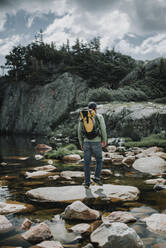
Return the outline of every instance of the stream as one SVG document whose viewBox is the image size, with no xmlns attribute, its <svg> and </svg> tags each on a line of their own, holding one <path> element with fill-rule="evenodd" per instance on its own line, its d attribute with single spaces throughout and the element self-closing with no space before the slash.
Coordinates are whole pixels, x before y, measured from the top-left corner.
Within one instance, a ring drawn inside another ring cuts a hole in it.
<svg viewBox="0 0 166 248">
<path fill-rule="evenodd" d="M 18 202 L 32 204 L 34 208 L 25 213 L 10 214 L 6 216 L 13 225 L 14 226 L 14 230 L 7 234 L 0 234 L 0 247 L 30 247 L 33 245 L 21 238 L 20 234 L 25 231 L 21 229 L 21 225 L 26 218 L 38 222 L 44 221 L 51 225 L 53 217 L 63 212 L 66 206 L 65 204 L 44 204 L 30 201 L 25 194 L 28 190 L 39 187 L 67 185 L 67 182 L 59 182 L 51 181 L 47 178 L 31 179 L 26 179 L 25 172 L 29 171 L 33 168 L 39 166 L 46 165 L 46 162 L 35 159 L 36 152 L 34 148 L 36 144 L 44 143 L 49 145 L 47 139 L 42 137 L 2 136 L 0 140 L 0 202 Z M 138 172 L 131 168 L 124 166 L 112 166 L 107 164 L 102 167 L 112 169 L 112 175 L 103 177 L 103 181 L 105 184 L 109 183 L 114 184 L 136 186 L 141 192 L 138 200 L 134 202 L 127 202 L 119 204 L 113 203 L 101 204 L 93 206 L 90 202 L 88 206 L 105 213 L 117 210 L 128 211 L 132 213 L 137 218 L 136 222 L 128 224 L 131 227 L 135 229 L 137 233 L 143 241 L 146 248 L 152 248 L 161 243 L 166 246 L 166 235 L 158 234 L 150 231 L 142 220 L 140 219 L 149 216 L 153 213 L 166 213 L 166 190 L 154 191 L 153 186 L 145 184 L 144 181 L 151 178 L 149 175 Z M 64 247 L 82 247 L 90 242 L 87 237 L 82 240 L 72 244 L 67 240 L 70 235 L 67 229 L 71 226 L 81 222 L 71 221 L 61 221 L 58 227 L 61 232 L 61 237 L 58 239 L 63 242 Z M 56 166 L 59 172 L 66 170 L 74 170 L 83 171 L 83 166 L 81 165 L 75 166 L 71 164 L 64 164 L 60 162 L 57 162 Z M 78 185 L 82 183 L 82 179 L 77 179 L 74 183 Z"/>
</svg>

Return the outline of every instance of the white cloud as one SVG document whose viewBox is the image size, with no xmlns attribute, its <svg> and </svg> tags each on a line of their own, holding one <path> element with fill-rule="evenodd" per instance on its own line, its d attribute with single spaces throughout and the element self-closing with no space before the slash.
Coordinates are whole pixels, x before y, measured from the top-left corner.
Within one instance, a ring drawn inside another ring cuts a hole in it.
<svg viewBox="0 0 166 248">
<path fill-rule="evenodd" d="M 6 15 L 2 13 L 0 17 L 0 31 L 3 31 L 4 30 L 4 26 L 6 22 Z"/>
<path fill-rule="evenodd" d="M 135 46 L 124 39 L 119 42 L 116 46 L 116 50 L 120 51 L 121 53 L 130 55 L 136 58 L 149 58 L 147 57 L 151 58 L 151 59 L 156 57 L 157 56 L 166 56 L 166 34 L 157 34 L 157 35 L 150 37 L 144 40 L 139 46 Z"/>
<path fill-rule="evenodd" d="M 45 41 L 48 42 L 54 41 L 60 44 L 65 43 L 68 38 L 72 42 L 78 38 L 81 40 L 88 40 L 98 36 L 101 37 L 101 46 L 104 47 L 108 46 L 109 48 L 113 44 L 114 40 L 118 38 L 119 39 L 123 38 L 124 35 L 129 32 L 130 24 L 128 16 L 124 13 L 117 11 L 112 12 L 102 16 L 95 15 L 91 15 L 88 13 L 84 13 L 84 19 L 81 14 L 75 12 L 74 8 L 70 13 L 66 15 L 62 18 L 56 19 L 52 24 L 48 26 L 44 33 Z"/>
</svg>

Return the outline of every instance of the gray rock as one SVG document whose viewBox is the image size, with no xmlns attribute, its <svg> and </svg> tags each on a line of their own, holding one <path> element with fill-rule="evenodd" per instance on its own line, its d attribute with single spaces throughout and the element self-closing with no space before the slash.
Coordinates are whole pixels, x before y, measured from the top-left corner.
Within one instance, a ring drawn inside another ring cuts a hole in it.
<svg viewBox="0 0 166 248">
<path fill-rule="evenodd" d="M 111 201 L 130 201 L 137 200 L 139 195 L 139 191 L 136 187 L 130 186 L 115 185 L 109 184 L 105 184 L 101 187 L 102 186 L 92 186 L 88 189 L 86 189 L 82 186 L 75 185 L 75 186 L 52 187 L 43 187 L 30 190 L 26 192 L 26 194 L 30 199 L 41 202 L 69 202 L 77 200 L 92 199 L 99 199 L 106 198 Z"/>
<path fill-rule="evenodd" d="M 96 210 L 94 210 L 90 208 L 80 201 L 76 201 L 69 205 L 65 208 L 64 214 L 63 212 L 63 217 L 66 219 L 71 219 L 88 220 L 95 220 L 99 219 L 100 215 L 100 212 Z"/>
<path fill-rule="evenodd" d="M 152 157 L 147 157 L 138 159 L 134 162 L 132 166 L 133 166 L 133 168 L 139 171 L 144 173 L 148 173 L 152 175 L 155 175 L 163 173 L 166 169 L 166 161 L 159 157 L 155 156 L 150 156 Z"/>
<path fill-rule="evenodd" d="M 10 83 L 6 88 L 3 99 L 2 104 L 0 111 L 1 120 L 0 125 L 0 130 L 5 132 L 20 133 L 47 134 L 53 131 L 57 126 L 64 115 L 69 112 L 72 105 L 77 104 L 84 100 L 86 93 L 88 89 L 86 82 L 78 76 L 74 76 L 69 73 L 64 73 L 51 83 L 41 86 L 37 85 L 33 87 L 25 82 L 18 82 L 15 84 Z"/>
<path fill-rule="evenodd" d="M 21 235 L 24 239 L 30 242 L 37 242 L 35 243 L 50 239 L 52 236 L 51 231 L 48 226 L 45 223 L 41 223 L 37 225 L 30 228 L 29 230 L 22 234 Z"/>
<path fill-rule="evenodd" d="M 142 241 L 135 231 L 134 229 L 130 228 L 125 224 L 124 223 L 116 222 L 117 223 L 104 224 L 104 223 L 100 226 L 91 234 L 90 238 L 92 243 L 98 243 L 98 246 L 101 247 L 110 247 L 123 248 L 121 247 L 130 248 L 143 248 L 144 246 Z"/>
<path fill-rule="evenodd" d="M 5 216 L 1 215 L 0 216 L 0 234 L 2 234 L 10 232 L 13 228 L 12 222 L 11 224 L 10 222 Z"/>
<path fill-rule="evenodd" d="M 131 222 L 136 221 L 136 219 L 130 212 L 122 211 L 115 211 L 111 213 L 107 216 L 102 216 L 102 221 L 107 224 L 108 223 L 118 222 L 127 223 Z"/>
<path fill-rule="evenodd" d="M 166 233 L 166 214 L 153 214 L 149 217 L 147 217 L 142 220 L 145 221 L 147 225 L 150 230 L 155 232 Z"/>
<path fill-rule="evenodd" d="M 45 248 L 63 248 L 62 244 L 58 241 L 44 241 L 39 244 L 38 243 L 36 247 Z"/>
</svg>

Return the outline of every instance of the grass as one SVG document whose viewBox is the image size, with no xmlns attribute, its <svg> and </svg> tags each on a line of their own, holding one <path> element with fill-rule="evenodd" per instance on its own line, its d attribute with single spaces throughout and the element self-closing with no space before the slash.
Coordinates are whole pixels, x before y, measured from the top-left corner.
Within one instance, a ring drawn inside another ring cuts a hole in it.
<svg viewBox="0 0 166 248">
<path fill-rule="evenodd" d="M 124 146 L 128 148 L 135 147 L 149 147 L 156 146 L 165 148 L 166 146 L 166 134 L 164 131 L 163 133 L 155 134 L 153 134 L 147 137 L 142 138 L 140 141 L 126 141 L 124 145 L 126 145 Z"/>
</svg>

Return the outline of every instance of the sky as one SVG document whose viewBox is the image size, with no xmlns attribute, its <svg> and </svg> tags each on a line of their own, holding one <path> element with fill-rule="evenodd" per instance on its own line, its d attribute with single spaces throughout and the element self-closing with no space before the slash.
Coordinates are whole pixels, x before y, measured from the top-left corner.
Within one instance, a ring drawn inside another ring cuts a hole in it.
<svg viewBox="0 0 166 248">
<path fill-rule="evenodd" d="M 139 60 L 151 60 L 160 57 L 166 57 L 166 0 L 0 0 L 0 65 L 5 65 L 5 55 L 9 54 L 13 47 L 19 45 L 26 45 L 34 41 L 36 35 L 42 28 L 44 42 L 48 43 L 55 42 L 57 46 L 60 46 L 68 40 L 73 44 L 77 38 L 85 42 L 91 40 L 95 37 L 100 37 L 101 49 L 114 49 L 118 52 L 132 57 Z"/>
</svg>

